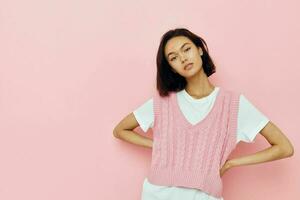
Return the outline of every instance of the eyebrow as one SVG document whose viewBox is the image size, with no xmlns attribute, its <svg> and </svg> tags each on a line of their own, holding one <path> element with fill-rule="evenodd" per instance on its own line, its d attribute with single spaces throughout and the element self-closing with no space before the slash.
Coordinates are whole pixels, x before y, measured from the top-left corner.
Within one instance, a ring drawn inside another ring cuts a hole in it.
<svg viewBox="0 0 300 200">
<path fill-rule="evenodd" d="M 187 42 L 183 44 L 180 48 L 181 49 L 187 44 L 191 44 Z M 168 53 L 167 57 L 169 57 L 169 55 L 174 53 L 175 52 L 171 52 L 169 53 Z"/>
</svg>

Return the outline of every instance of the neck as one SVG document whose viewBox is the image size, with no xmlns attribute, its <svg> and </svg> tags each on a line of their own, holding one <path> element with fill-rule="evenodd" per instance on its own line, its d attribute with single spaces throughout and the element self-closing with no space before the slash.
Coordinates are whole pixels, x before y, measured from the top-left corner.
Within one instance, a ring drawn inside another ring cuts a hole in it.
<svg viewBox="0 0 300 200">
<path fill-rule="evenodd" d="M 210 83 L 207 76 L 206 75 L 203 70 L 203 68 L 201 68 L 198 73 L 191 77 L 187 78 L 186 77 L 187 84 L 185 88 L 186 92 L 191 96 L 197 99 L 200 98 L 207 96 L 215 89 L 215 86 Z"/>
</svg>

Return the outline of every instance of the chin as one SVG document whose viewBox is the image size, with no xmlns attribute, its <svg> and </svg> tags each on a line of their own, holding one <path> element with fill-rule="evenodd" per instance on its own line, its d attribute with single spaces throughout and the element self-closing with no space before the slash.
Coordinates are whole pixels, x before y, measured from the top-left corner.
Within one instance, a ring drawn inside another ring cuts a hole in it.
<svg viewBox="0 0 300 200">
<path fill-rule="evenodd" d="M 186 72 L 186 74 L 190 74 L 189 75 L 191 74 L 196 75 L 194 74 L 200 73 L 201 69 L 202 68 L 194 67 L 193 68 Z"/>
<path fill-rule="evenodd" d="M 192 77 L 198 74 L 198 72 L 185 72 L 185 74 L 183 76 L 186 78 Z"/>
</svg>

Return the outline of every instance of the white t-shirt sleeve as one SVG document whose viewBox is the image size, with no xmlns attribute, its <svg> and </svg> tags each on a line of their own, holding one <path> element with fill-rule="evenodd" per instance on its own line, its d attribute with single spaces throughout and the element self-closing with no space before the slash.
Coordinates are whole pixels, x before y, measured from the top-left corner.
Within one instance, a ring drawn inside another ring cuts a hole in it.
<svg viewBox="0 0 300 200">
<path fill-rule="evenodd" d="M 249 143 L 254 143 L 254 140 L 256 136 L 260 131 L 269 121 L 269 119 L 258 109 L 242 94 L 241 93 L 240 98 L 238 116 L 237 138 L 237 142 L 242 141 Z"/>
<path fill-rule="evenodd" d="M 146 133 L 147 132 L 149 128 L 153 126 L 154 117 L 153 106 L 153 98 L 148 99 L 145 103 L 141 105 L 133 111 L 133 113 L 142 130 Z"/>
</svg>

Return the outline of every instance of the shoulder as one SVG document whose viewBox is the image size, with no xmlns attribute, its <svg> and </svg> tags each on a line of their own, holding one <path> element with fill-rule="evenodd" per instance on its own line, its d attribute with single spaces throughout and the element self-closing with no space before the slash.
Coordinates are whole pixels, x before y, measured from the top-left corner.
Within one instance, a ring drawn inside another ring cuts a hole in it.
<svg viewBox="0 0 300 200">
<path fill-rule="evenodd" d="M 162 96 L 158 93 L 160 92 L 156 90 L 153 95 L 153 100 L 156 101 L 167 101 L 172 98 L 172 97 L 176 95 L 176 92 L 170 91 L 168 95 L 169 96 Z"/>
<path fill-rule="evenodd" d="M 220 89 L 223 93 L 225 96 L 229 96 L 234 98 L 238 100 L 239 100 L 242 95 L 241 91 L 239 90 L 228 88 L 220 88 Z"/>
</svg>

